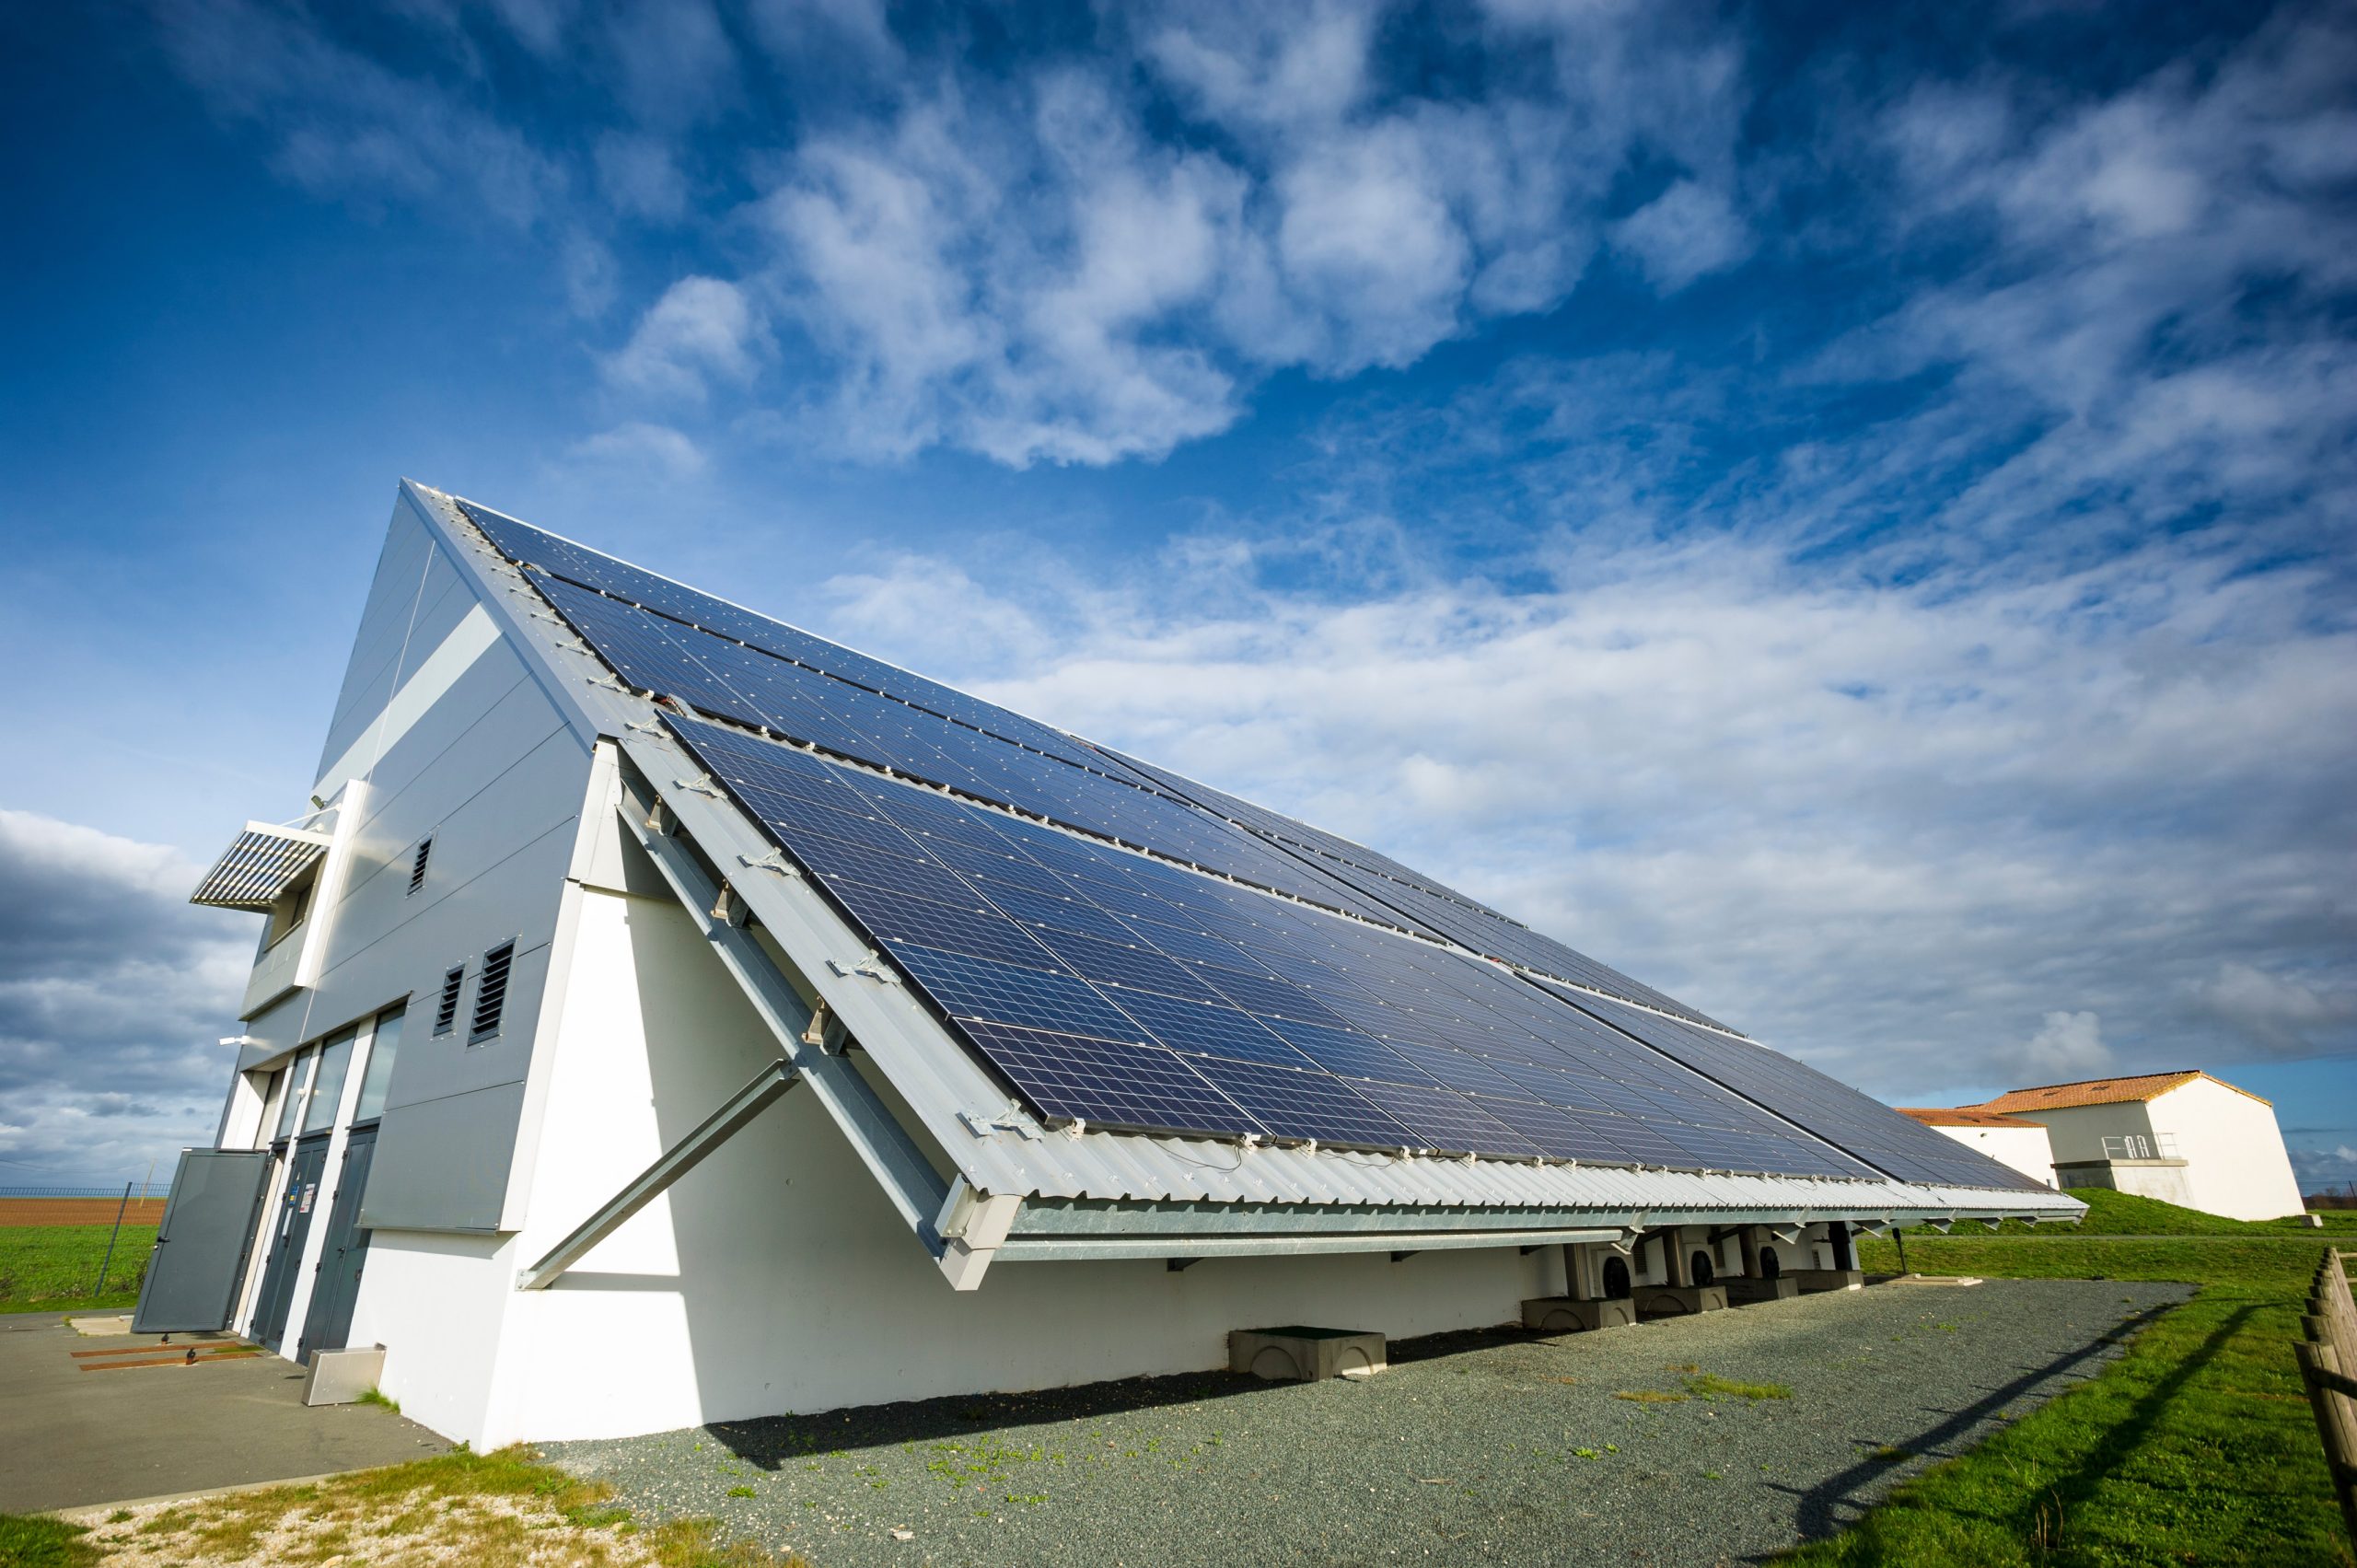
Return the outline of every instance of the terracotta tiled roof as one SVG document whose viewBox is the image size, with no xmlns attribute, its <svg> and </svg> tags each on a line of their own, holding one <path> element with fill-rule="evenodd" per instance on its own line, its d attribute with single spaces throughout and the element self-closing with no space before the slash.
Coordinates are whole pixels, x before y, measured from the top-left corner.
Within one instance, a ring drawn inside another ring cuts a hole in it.
<svg viewBox="0 0 2357 1568">
<path fill-rule="evenodd" d="M 1974 1109 L 2002 1113 L 2012 1113 L 2150 1100 L 2201 1077 L 2265 1104 L 2271 1103 L 2196 1069 L 2177 1072 L 2093 1080 L 2008 1091 Z"/>
<path fill-rule="evenodd" d="M 1953 1109 L 1929 1108 L 1897 1108 L 1901 1114 L 1931 1126 L 1963 1126 L 2029 1128 L 2042 1127 L 2041 1123 L 1984 1109 L 1968 1107 Z"/>
</svg>

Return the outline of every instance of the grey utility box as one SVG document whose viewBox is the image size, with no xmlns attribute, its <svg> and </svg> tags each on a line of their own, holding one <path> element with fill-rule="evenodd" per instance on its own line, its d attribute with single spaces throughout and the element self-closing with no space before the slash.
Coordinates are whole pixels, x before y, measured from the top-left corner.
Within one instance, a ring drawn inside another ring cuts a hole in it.
<svg viewBox="0 0 2357 1568">
<path fill-rule="evenodd" d="M 379 1384 L 385 1355 L 384 1346 L 317 1351 L 312 1353 L 303 1398 L 308 1406 L 352 1403 Z"/>
<path fill-rule="evenodd" d="M 1795 1297 L 1801 1294 L 1799 1283 L 1791 1276 L 1780 1276 L 1773 1278 L 1737 1277 L 1720 1281 L 1729 1303 L 1747 1304 Z"/>
<path fill-rule="evenodd" d="M 1863 1271 L 1853 1270 L 1805 1270 L 1793 1271 L 1784 1277 L 1794 1280 L 1804 1293 L 1861 1289 L 1864 1283 Z"/>
<path fill-rule="evenodd" d="M 1521 1304 L 1524 1327 L 1531 1330 L 1552 1332 L 1631 1327 L 1637 1322 L 1633 1300 L 1627 1298 L 1580 1300 L 1561 1296 L 1525 1299 Z"/>
<path fill-rule="evenodd" d="M 1387 1368 L 1387 1343 L 1382 1333 L 1300 1326 L 1284 1327 L 1230 1331 L 1229 1343 L 1232 1370 L 1272 1380 L 1315 1381 L 1336 1376 L 1366 1376 Z"/>
<path fill-rule="evenodd" d="M 1726 1309 L 1728 1303 L 1727 1293 L 1724 1286 L 1715 1284 L 1696 1286 L 1641 1286 L 1634 1294 L 1636 1307 L 1643 1313 L 1656 1315 L 1684 1315 Z"/>
</svg>

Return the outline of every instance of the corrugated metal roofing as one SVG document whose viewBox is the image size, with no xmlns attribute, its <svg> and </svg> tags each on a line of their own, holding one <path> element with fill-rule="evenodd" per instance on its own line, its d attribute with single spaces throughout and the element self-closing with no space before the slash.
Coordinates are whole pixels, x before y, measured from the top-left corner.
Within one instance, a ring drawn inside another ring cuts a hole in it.
<svg viewBox="0 0 2357 1568">
<path fill-rule="evenodd" d="M 262 913 L 323 854 L 331 840 L 326 833 L 250 821 L 211 869 L 189 899 L 194 904 Z"/>
</svg>

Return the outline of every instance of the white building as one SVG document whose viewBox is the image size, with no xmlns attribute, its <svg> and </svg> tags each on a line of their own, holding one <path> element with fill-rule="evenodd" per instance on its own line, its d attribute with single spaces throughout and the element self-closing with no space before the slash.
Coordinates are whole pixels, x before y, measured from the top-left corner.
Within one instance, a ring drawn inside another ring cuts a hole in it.
<svg viewBox="0 0 2357 1568">
<path fill-rule="evenodd" d="M 2054 1168 L 2062 1187 L 2107 1187 L 2236 1219 L 2261 1220 L 2299 1214 L 2305 1206 L 2272 1108 L 2268 1101 L 2200 1071 L 2193 1070 L 2016 1089 L 1972 1109 L 2041 1123 L 2050 1141 Z"/>
<path fill-rule="evenodd" d="M 1707 1274 L 1847 1270 L 1854 1230 L 1946 1217 L 2076 1217 L 2080 1206 L 1371 852 L 421 486 L 403 483 L 314 779 L 286 781 L 291 822 L 249 824 L 197 893 L 198 902 L 266 914 L 215 1146 L 185 1155 L 138 1315 L 143 1329 L 235 1327 L 292 1359 L 346 1345 L 385 1347 L 381 1388 L 413 1417 L 473 1444 L 645 1432 L 775 1412 L 1218 1366 L 1228 1330 L 1298 1321 L 1406 1335 L 1512 1320 L 1525 1298 L 1707 1285 Z M 1081 934 L 1081 909 L 1127 942 Z"/>
<path fill-rule="evenodd" d="M 1899 1108 L 1901 1113 L 2049 1187 L 2057 1186 L 2049 1132 L 2043 1122 L 1980 1109 Z"/>
</svg>

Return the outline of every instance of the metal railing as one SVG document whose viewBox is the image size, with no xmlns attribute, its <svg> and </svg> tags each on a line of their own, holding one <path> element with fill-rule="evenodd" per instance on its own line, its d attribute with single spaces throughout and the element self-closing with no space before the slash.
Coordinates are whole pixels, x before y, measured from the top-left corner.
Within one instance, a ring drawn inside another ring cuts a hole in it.
<svg viewBox="0 0 2357 1568">
<path fill-rule="evenodd" d="M 2303 1324 L 2306 1341 L 2294 1348 L 2344 1519 L 2352 1539 L 2357 1541 L 2357 1312 L 2340 1251 L 2328 1249 L 2317 1269 Z"/>
</svg>

